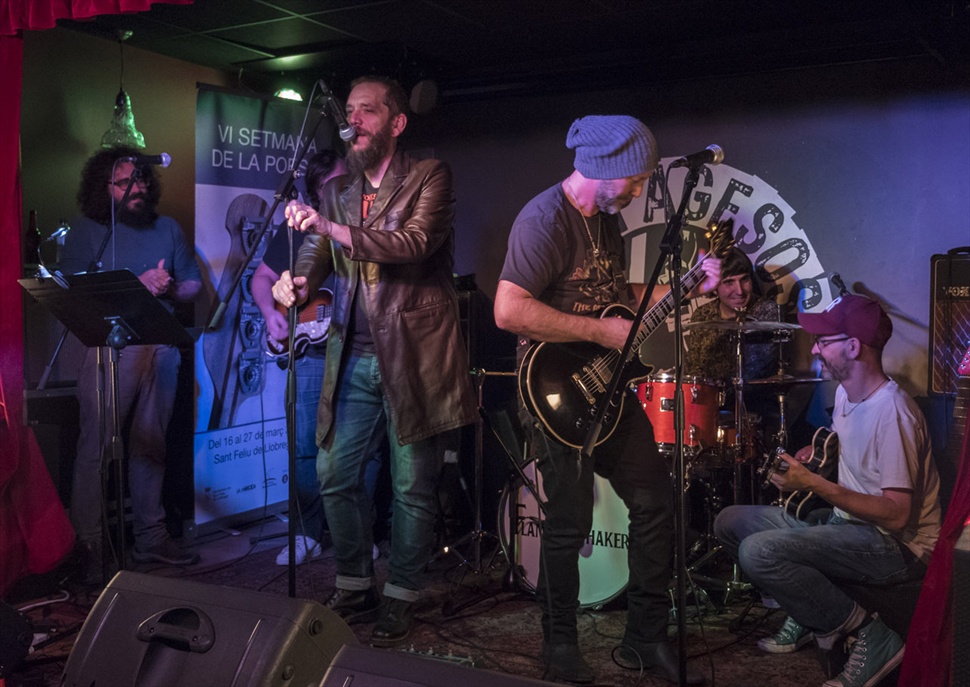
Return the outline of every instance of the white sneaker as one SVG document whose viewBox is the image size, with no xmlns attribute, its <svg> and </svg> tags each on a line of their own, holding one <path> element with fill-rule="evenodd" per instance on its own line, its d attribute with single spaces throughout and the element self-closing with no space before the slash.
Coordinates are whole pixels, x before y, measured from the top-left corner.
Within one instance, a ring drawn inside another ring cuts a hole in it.
<svg viewBox="0 0 970 687">
<path fill-rule="evenodd" d="M 302 535 L 297 535 L 295 539 L 295 561 L 296 565 L 300 565 L 308 561 L 319 558 L 322 554 L 322 548 L 318 542 L 310 537 Z M 280 566 L 287 566 L 289 563 L 289 547 L 287 544 L 276 558 L 276 564 Z"/>
</svg>

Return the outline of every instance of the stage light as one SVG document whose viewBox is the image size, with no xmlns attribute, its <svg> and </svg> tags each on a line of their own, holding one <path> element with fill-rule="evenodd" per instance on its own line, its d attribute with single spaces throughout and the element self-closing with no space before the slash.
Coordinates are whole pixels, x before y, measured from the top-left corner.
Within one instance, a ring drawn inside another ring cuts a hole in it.
<svg viewBox="0 0 970 687">
<path fill-rule="evenodd" d="M 131 31 L 118 30 L 118 38 L 121 61 L 121 72 L 119 92 L 116 97 L 112 119 L 108 129 L 101 138 L 101 146 L 107 148 L 118 146 L 127 146 L 141 149 L 145 148 L 144 135 L 136 128 L 129 95 L 124 89 L 124 64 L 123 43 L 132 35 Z"/>
<path fill-rule="evenodd" d="M 300 102 L 304 101 L 302 95 L 297 91 L 291 88 L 281 88 L 274 93 L 275 97 Z"/>
</svg>

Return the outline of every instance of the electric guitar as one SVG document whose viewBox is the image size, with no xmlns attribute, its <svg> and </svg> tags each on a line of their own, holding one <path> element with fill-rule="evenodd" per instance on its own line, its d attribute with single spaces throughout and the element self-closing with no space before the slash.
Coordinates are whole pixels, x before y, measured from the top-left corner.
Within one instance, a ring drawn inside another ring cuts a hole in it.
<svg viewBox="0 0 970 687">
<path fill-rule="evenodd" d="M 309 300 L 298 309 L 296 326 L 294 338 L 294 350 L 297 357 L 304 354 L 308 345 L 322 343 L 327 339 L 333 308 L 333 294 L 329 289 L 321 288 L 313 298 Z M 289 349 L 288 339 L 278 341 L 267 335 L 266 340 L 266 352 L 270 358 L 277 358 L 286 355 Z M 286 317 L 287 308 L 276 302 L 275 309 Z"/>
<path fill-rule="evenodd" d="M 821 475 L 830 481 L 837 477 L 838 454 L 839 448 L 837 435 L 826 428 L 819 428 L 814 434 L 812 444 L 813 449 L 810 459 L 802 464 L 810 471 Z M 788 510 L 794 516 L 800 518 L 812 510 L 806 506 L 815 495 L 813 491 L 794 491 L 786 498 L 780 497 L 777 503 Z M 763 476 L 762 484 L 765 488 L 771 486 L 771 478 L 774 474 L 786 472 L 789 466 L 781 457 L 785 452 L 784 448 L 778 447 L 773 455 L 768 456 L 764 464 L 757 472 Z"/>
<path fill-rule="evenodd" d="M 613 400 L 605 398 L 620 351 L 601 347 L 589 342 L 552 343 L 544 342 L 533 344 L 526 352 L 518 372 L 518 391 L 528 411 L 540 421 L 550 435 L 563 444 L 575 448 L 582 448 L 589 427 L 596 415 L 600 402 L 610 403 L 603 417 L 603 429 L 596 445 L 607 439 L 614 431 L 623 407 L 625 386 L 650 374 L 652 366 L 642 364 L 637 353 L 646 338 L 664 321 L 674 308 L 672 293 L 667 293 L 660 301 L 646 312 L 638 328 L 629 359 L 619 369 L 622 383 L 617 386 L 617 396 Z M 710 255 L 722 258 L 733 245 L 733 219 L 729 218 L 719 223 L 709 235 Z M 682 293 L 687 293 L 705 280 L 701 260 L 682 277 Z M 619 317 L 633 321 L 634 313 L 623 305 L 610 305 L 600 317 Z"/>
</svg>

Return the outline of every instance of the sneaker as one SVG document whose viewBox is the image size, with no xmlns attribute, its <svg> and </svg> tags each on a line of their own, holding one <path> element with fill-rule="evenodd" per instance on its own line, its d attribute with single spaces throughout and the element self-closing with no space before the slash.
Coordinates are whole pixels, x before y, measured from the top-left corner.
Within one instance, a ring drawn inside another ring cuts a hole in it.
<svg viewBox="0 0 970 687">
<path fill-rule="evenodd" d="M 789 615 L 780 630 L 775 635 L 758 640 L 758 648 L 769 653 L 791 653 L 814 640 L 814 633 L 803 627 Z"/>
<path fill-rule="evenodd" d="M 857 639 L 852 646 L 850 655 L 842 673 L 834 678 L 823 683 L 823 687 L 872 687 L 877 684 L 897 666 L 902 662 L 905 646 L 900 636 L 884 624 L 877 615 L 868 625 L 859 630 Z"/>
<path fill-rule="evenodd" d="M 295 536 L 295 561 L 296 565 L 300 565 L 311 560 L 314 560 L 322 556 L 322 547 L 317 541 L 310 537 L 302 535 Z M 289 563 L 289 547 L 287 544 L 276 558 L 276 564 L 280 566 L 287 566 Z"/>
<path fill-rule="evenodd" d="M 199 553 L 185 551 L 170 537 L 158 544 L 147 549 L 140 549 L 137 545 L 132 553 L 133 560 L 139 563 L 158 563 L 175 566 L 186 566 L 198 563 L 200 559 Z"/>
<path fill-rule="evenodd" d="M 554 644 L 544 643 L 542 647 L 540 658 L 545 669 L 543 679 L 558 680 L 575 684 L 588 684 L 594 682 L 595 674 L 584 658 L 577 644 L 565 643 Z"/>
<path fill-rule="evenodd" d="M 365 590 L 348 590 L 337 588 L 324 604 L 349 624 L 372 622 L 378 618 L 381 608 L 381 599 L 376 587 L 371 587 Z"/>
</svg>

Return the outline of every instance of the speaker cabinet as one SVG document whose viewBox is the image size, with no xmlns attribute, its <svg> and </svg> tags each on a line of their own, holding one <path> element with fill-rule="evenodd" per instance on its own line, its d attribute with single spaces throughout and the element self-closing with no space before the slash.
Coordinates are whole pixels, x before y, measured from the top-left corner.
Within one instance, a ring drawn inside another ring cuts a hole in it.
<svg viewBox="0 0 970 687">
<path fill-rule="evenodd" d="M 108 687 L 115 685 L 154 687 L 190 684 L 194 687 L 297 686 L 318 685 L 332 659 L 343 645 L 358 642 L 345 622 L 327 608 L 315 602 L 182 580 L 121 571 L 108 584 L 86 619 L 65 666 L 60 687 Z"/>
<path fill-rule="evenodd" d="M 443 658 L 434 658 L 391 650 L 347 645 L 339 651 L 318 687 L 443 687 L 553 687 L 550 682 L 465 666 Z"/>
<path fill-rule="evenodd" d="M 957 368 L 970 343 L 970 247 L 949 250 L 946 255 L 935 255 L 931 257 L 930 350 L 930 392 L 938 394 L 955 394 L 957 390 Z"/>
</svg>

